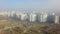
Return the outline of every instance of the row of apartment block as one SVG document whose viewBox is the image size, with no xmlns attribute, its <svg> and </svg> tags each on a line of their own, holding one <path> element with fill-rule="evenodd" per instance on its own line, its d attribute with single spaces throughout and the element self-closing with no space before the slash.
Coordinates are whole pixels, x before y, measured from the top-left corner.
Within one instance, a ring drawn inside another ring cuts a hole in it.
<svg viewBox="0 0 60 34">
<path fill-rule="evenodd" d="M 15 18 L 22 20 L 20 21 L 24 21 L 37 22 L 49 22 L 59 24 L 60 18 L 59 16 L 55 15 L 55 13 L 49 14 L 45 12 L 39 13 L 31 12 L 33 13 L 27 13 L 21 12 L 17 12 L 11 11 L 13 12 L 0 12 L 0 15 L 8 16 L 9 17 L 14 17 L 12 18 L 17 17 Z M 15 13 L 16 16 L 14 16 Z"/>
</svg>

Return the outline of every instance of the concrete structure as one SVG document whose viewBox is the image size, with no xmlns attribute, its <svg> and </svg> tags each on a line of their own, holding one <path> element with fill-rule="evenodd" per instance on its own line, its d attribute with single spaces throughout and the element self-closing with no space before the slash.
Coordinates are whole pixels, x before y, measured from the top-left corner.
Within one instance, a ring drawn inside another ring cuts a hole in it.
<svg viewBox="0 0 60 34">
<path fill-rule="evenodd" d="M 55 19 L 55 16 L 53 15 L 48 15 L 47 22 L 50 23 L 54 23 Z"/>
<path fill-rule="evenodd" d="M 16 11 L 8 11 L 7 13 L 8 17 L 13 17 L 13 16 L 15 12 Z"/>
<path fill-rule="evenodd" d="M 55 19 L 55 13 L 51 13 L 49 14 L 48 15 L 47 22 L 50 23 L 54 23 Z"/>
<path fill-rule="evenodd" d="M 55 16 L 55 24 L 59 24 L 59 16 Z"/>
<path fill-rule="evenodd" d="M 32 22 L 36 22 L 37 20 L 37 14 L 35 13 L 31 13 L 29 16 L 29 21 Z"/>
<path fill-rule="evenodd" d="M 40 22 L 46 22 L 47 20 L 48 14 L 46 13 L 41 12 L 43 13 L 40 15 Z"/>
<path fill-rule="evenodd" d="M 28 17 L 26 13 L 20 13 L 20 20 L 22 20 L 23 21 L 28 19 Z"/>
</svg>

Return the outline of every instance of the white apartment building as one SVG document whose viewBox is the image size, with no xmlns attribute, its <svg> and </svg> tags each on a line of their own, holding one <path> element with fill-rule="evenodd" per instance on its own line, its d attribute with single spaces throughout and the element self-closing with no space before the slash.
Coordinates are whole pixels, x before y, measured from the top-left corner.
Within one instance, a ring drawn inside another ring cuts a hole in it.
<svg viewBox="0 0 60 34">
<path fill-rule="evenodd" d="M 59 24 L 59 16 L 55 16 L 55 24 Z"/>
<path fill-rule="evenodd" d="M 46 13 L 41 12 L 43 13 L 40 15 L 40 22 L 46 22 L 47 20 L 48 14 Z"/>
<path fill-rule="evenodd" d="M 20 20 L 22 20 L 23 21 L 28 19 L 28 17 L 26 13 L 20 13 Z"/>
<path fill-rule="evenodd" d="M 31 22 L 35 22 L 37 19 L 37 14 L 35 13 L 31 13 L 29 16 L 29 21 Z"/>
<path fill-rule="evenodd" d="M 16 11 L 8 11 L 7 14 L 8 17 L 13 17 L 13 16 L 15 12 Z"/>
</svg>

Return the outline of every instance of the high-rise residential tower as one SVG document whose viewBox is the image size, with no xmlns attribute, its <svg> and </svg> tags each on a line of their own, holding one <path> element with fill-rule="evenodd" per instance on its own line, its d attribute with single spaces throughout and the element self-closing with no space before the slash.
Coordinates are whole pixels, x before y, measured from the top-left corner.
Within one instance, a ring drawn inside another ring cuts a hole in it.
<svg viewBox="0 0 60 34">
<path fill-rule="evenodd" d="M 29 21 L 32 22 L 36 22 L 37 20 L 37 14 L 34 12 L 30 14 L 29 17 Z"/>
<path fill-rule="evenodd" d="M 55 24 L 59 24 L 59 16 L 55 16 Z"/>
<path fill-rule="evenodd" d="M 40 13 L 40 20 L 38 21 L 42 22 L 46 22 L 47 20 L 48 14 L 45 12 L 44 14 L 43 11 L 41 15 Z"/>
</svg>

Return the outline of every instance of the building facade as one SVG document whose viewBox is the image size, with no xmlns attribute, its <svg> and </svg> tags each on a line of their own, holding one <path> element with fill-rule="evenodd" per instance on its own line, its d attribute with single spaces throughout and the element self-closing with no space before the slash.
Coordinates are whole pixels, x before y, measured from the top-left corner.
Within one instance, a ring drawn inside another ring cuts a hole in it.
<svg viewBox="0 0 60 34">
<path fill-rule="evenodd" d="M 48 14 L 46 13 L 41 12 L 43 13 L 40 15 L 40 22 L 46 22 L 47 20 Z"/>
<path fill-rule="evenodd" d="M 24 21 L 28 19 L 28 17 L 26 13 L 21 13 L 20 16 L 20 20 Z"/>
<path fill-rule="evenodd" d="M 29 21 L 32 22 L 36 22 L 37 20 L 37 14 L 35 13 L 31 13 L 29 16 Z"/>
<path fill-rule="evenodd" d="M 59 24 L 59 16 L 55 16 L 55 24 Z"/>
</svg>

